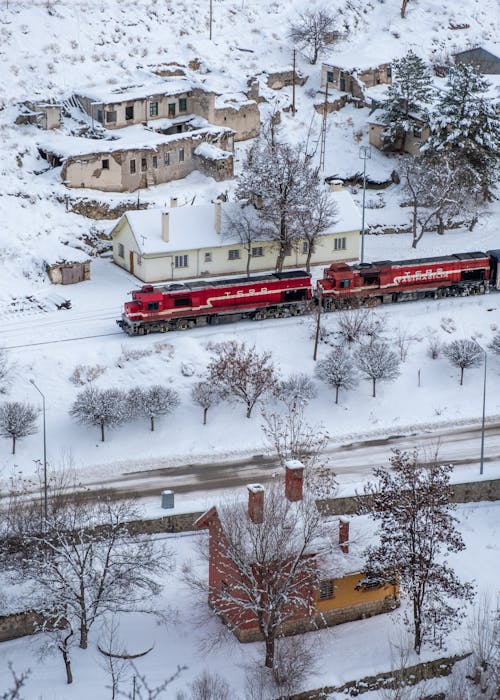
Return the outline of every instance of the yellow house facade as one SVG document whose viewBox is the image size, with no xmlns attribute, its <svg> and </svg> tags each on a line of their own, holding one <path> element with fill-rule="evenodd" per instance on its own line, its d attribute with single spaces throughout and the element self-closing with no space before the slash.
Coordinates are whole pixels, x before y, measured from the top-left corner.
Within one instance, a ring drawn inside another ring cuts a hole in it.
<svg viewBox="0 0 500 700">
<path fill-rule="evenodd" d="M 177 207 L 172 205 L 167 211 L 158 209 L 130 211 L 123 215 L 111 232 L 113 244 L 113 261 L 145 283 L 152 283 L 201 277 L 246 274 L 248 253 L 246 248 L 232 232 L 226 214 L 240 204 L 228 203 L 218 203 L 206 205 Z M 337 222 L 325 233 L 318 238 L 311 257 L 311 264 L 328 264 L 332 262 L 357 260 L 359 256 L 360 230 L 360 214 L 349 193 L 344 190 L 330 193 L 337 206 Z M 250 258 L 250 273 L 274 270 L 278 252 L 277 243 L 269 240 L 256 240 L 251 243 Z M 299 239 L 285 259 L 285 268 L 304 268 L 307 261 L 307 242 Z"/>
</svg>

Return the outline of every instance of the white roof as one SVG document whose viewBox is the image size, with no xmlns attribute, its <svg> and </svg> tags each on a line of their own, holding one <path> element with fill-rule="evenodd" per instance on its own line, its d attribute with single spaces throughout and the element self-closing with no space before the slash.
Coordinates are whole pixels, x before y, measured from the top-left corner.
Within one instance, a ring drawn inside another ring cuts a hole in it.
<svg viewBox="0 0 500 700">
<path fill-rule="evenodd" d="M 48 134 L 38 141 L 38 146 L 63 158 L 82 156 L 95 153 L 110 153 L 127 149 L 139 150 L 146 149 L 155 150 L 158 145 L 190 138 L 194 139 L 199 138 L 206 134 L 220 134 L 233 131 L 224 127 L 208 125 L 201 128 L 190 131 L 168 135 L 161 134 L 145 129 L 141 126 L 131 126 L 119 130 L 119 138 L 109 139 L 90 139 L 81 137 L 58 134 Z"/>
<path fill-rule="evenodd" d="M 77 94 L 92 100 L 98 103 L 109 104 L 143 99 L 154 96 L 175 95 L 190 92 L 194 86 L 192 82 L 182 77 L 175 77 L 171 79 L 153 80 L 147 83 L 125 87 L 98 86 L 86 88 L 78 91 Z"/>
<path fill-rule="evenodd" d="M 132 210 L 124 214 L 135 237 L 140 254 L 165 254 L 194 249 L 216 247 L 238 242 L 238 237 L 224 234 L 230 230 L 229 216 L 240 207 L 240 203 L 222 203 L 217 205 L 211 204 L 176 207 L 164 210 L 160 209 Z M 339 234 L 351 231 L 359 231 L 361 226 L 361 215 L 349 192 L 342 190 L 337 192 L 331 192 L 330 196 L 337 206 L 337 221 L 325 234 Z M 169 214 L 169 242 L 162 240 L 162 216 L 163 210 Z M 222 234 L 217 233 L 215 226 L 215 206 L 221 207 Z M 245 208 L 248 214 L 257 216 L 256 210 L 249 206 Z"/>
</svg>

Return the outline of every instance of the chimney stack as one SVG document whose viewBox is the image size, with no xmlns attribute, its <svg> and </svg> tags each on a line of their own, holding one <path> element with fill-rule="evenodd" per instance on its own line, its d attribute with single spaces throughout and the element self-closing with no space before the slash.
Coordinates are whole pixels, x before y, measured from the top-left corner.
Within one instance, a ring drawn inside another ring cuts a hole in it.
<svg viewBox="0 0 500 700">
<path fill-rule="evenodd" d="M 339 519 L 339 544 L 341 551 L 345 554 L 349 554 L 349 521 L 344 519 Z"/>
<path fill-rule="evenodd" d="M 161 234 L 162 238 L 165 242 L 169 242 L 169 213 L 167 212 L 162 212 L 161 225 Z"/>
<path fill-rule="evenodd" d="M 298 501 L 302 500 L 303 494 L 303 474 L 304 468 L 302 463 L 297 460 L 289 460 L 284 463 L 285 469 L 285 494 L 287 499 L 292 502 Z"/>
<path fill-rule="evenodd" d="M 170 207 L 173 208 L 177 207 L 178 202 L 178 198 L 176 197 L 171 197 L 170 200 Z"/>
<path fill-rule="evenodd" d="M 264 489 L 262 485 L 258 484 L 247 484 L 248 494 L 248 515 L 251 521 L 256 524 L 259 524 L 263 522 L 264 512 Z"/>
<path fill-rule="evenodd" d="M 222 206 L 221 202 L 216 202 L 214 205 L 214 214 L 215 218 L 214 227 L 217 234 L 220 234 L 222 229 Z"/>
</svg>

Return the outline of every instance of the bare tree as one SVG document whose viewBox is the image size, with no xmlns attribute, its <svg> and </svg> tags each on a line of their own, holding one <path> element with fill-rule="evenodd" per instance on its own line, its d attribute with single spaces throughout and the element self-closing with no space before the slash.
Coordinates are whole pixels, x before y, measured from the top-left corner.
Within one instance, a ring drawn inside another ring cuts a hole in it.
<svg viewBox="0 0 500 700">
<path fill-rule="evenodd" d="M 421 465 L 416 452 L 409 453 L 396 450 L 390 461 L 391 469 L 374 468 L 375 483 L 369 483 L 364 491 L 371 496 L 365 510 L 378 522 L 379 545 L 367 548 L 367 576 L 381 583 L 396 578 L 400 583 L 403 594 L 410 598 L 411 620 L 406 620 L 412 628 L 415 652 L 419 653 L 424 642 L 428 641 L 439 647 L 442 638 L 455 626 L 461 615 L 460 605 L 472 599 L 473 591 L 471 584 L 460 582 L 445 560 L 449 553 L 462 551 L 465 546 L 456 528 L 456 520 L 452 514 L 455 507 L 450 503 L 451 493 L 450 483 L 451 465 Z"/>
<path fill-rule="evenodd" d="M 307 374 L 301 373 L 291 374 L 287 379 L 280 382 L 278 389 L 278 396 L 287 406 L 292 407 L 299 405 L 303 406 L 307 405 L 310 401 L 316 397 L 317 392 L 313 382 Z"/>
<path fill-rule="evenodd" d="M 212 357 L 207 368 L 210 381 L 219 387 L 224 398 L 235 401 L 244 403 L 246 407 L 246 417 L 250 418 L 253 407 L 265 393 L 273 390 L 276 382 L 276 375 L 270 352 L 258 353 L 254 346 L 247 347 L 246 343 L 239 343 L 235 341 L 228 341 L 214 345 Z"/>
<path fill-rule="evenodd" d="M 209 591 L 210 604 L 216 613 L 226 620 L 232 629 L 237 629 L 247 624 L 249 619 L 254 619 L 265 642 L 265 665 L 270 668 L 275 667 L 275 643 L 281 627 L 301 610 L 306 614 L 312 613 L 314 602 L 313 589 L 318 576 L 315 557 L 306 555 L 312 551 L 319 551 L 323 524 L 322 519 L 314 503 L 306 499 L 292 503 L 284 497 L 282 482 L 274 482 L 266 492 L 261 522 L 255 522 L 248 517 L 246 506 L 239 501 L 229 501 L 217 508 L 223 534 L 214 545 L 219 551 L 218 577 L 226 582 L 224 586 L 212 585 Z M 202 552 L 208 557 L 206 545 Z"/>
<path fill-rule="evenodd" d="M 162 415 L 168 415 L 179 405 L 180 401 L 178 393 L 174 390 L 160 385 L 154 385 L 146 389 L 138 387 L 130 391 L 127 398 L 130 409 L 131 415 L 142 415 L 149 418 L 151 431 L 155 430 L 155 418 Z"/>
<path fill-rule="evenodd" d="M 298 216 L 302 229 L 302 237 L 307 251 L 306 266 L 307 273 L 310 271 L 311 258 L 319 238 L 323 234 L 335 224 L 338 219 L 338 211 L 335 203 L 332 199 L 330 193 L 324 189 L 317 188 L 316 197 L 313 206 L 304 207 L 298 210 Z"/>
<path fill-rule="evenodd" d="M 457 216 L 474 208 L 475 200 L 474 193 L 478 191 L 474 184 L 476 178 L 472 170 L 451 157 L 443 156 L 438 159 L 410 156 L 402 160 L 404 204 L 411 207 L 412 247 L 416 248 L 418 243 L 426 232 L 435 229 L 442 234 Z"/>
<path fill-rule="evenodd" d="M 357 364 L 361 372 L 372 381 L 372 397 L 376 397 L 376 384 L 377 380 L 393 381 L 399 376 L 399 372 L 400 361 L 398 355 L 392 350 L 387 342 L 383 341 L 375 341 L 367 345 L 361 345 L 357 350 L 355 354 Z"/>
<path fill-rule="evenodd" d="M 311 468 L 315 465 L 329 438 L 328 434 L 324 431 L 323 426 L 312 426 L 306 422 L 302 405 L 296 404 L 292 406 L 286 406 L 285 411 L 262 411 L 263 422 L 261 427 L 268 444 L 276 454 L 281 463 L 288 459 L 296 459 L 301 461 Z"/>
<path fill-rule="evenodd" d="M 0 433 L 2 436 L 12 440 L 12 454 L 15 454 L 16 442 L 19 439 L 37 433 L 37 428 L 36 423 L 39 412 L 34 406 L 28 403 L 14 402 L 6 402 L 0 406 Z"/>
<path fill-rule="evenodd" d="M 274 241 L 278 249 L 276 269 L 281 272 L 286 257 L 303 237 L 303 229 L 301 220 L 309 210 L 311 218 L 321 199 L 322 185 L 308 155 L 299 147 L 294 147 L 277 139 L 276 128 L 272 122 L 264 126 L 259 137 L 250 148 L 236 192 L 237 199 L 243 199 L 255 205 L 257 212 L 257 223 L 260 237 Z"/>
<path fill-rule="evenodd" d="M 10 687 L 0 696 L 0 700 L 22 700 L 20 693 L 30 674 L 30 669 L 24 672 L 19 674 L 14 670 L 12 663 L 9 662 L 8 667 L 12 678 Z"/>
<path fill-rule="evenodd" d="M 222 238 L 227 241 L 233 241 L 236 239 L 244 249 L 246 253 L 246 276 L 250 277 L 250 269 L 252 257 L 252 252 L 255 242 L 260 241 L 262 237 L 261 229 L 255 208 L 247 203 L 233 204 L 234 210 L 228 210 L 229 205 L 224 209 Z"/>
<path fill-rule="evenodd" d="M 101 390 L 91 385 L 81 391 L 78 395 L 70 410 L 70 414 L 80 423 L 93 426 L 99 426 L 101 430 L 101 441 L 105 442 L 105 428 L 114 427 L 123 423 L 129 416 L 129 412 L 126 399 L 126 395 L 121 391 L 117 389 L 107 389 Z"/>
<path fill-rule="evenodd" d="M 499 600 L 493 606 L 487 596 L 483 596 L 474 609 L 468 625 L 468 639 L 472 652 L 471 663 L 472 667 L 470 675 L 475 685 L 479 687 L 480 695 L 485 700 L 493 700 L 497 697 L 500 686 L 500 615 Z"/>
<path fill-rule="evenodd" d="M 203 409 L 203 425 L 206 425 L 208 410 L 219 403 L 221 399 L 221 393 L 219 385 L 207 379 L 196 383 L 192 388 L 191 393 L 192 401 Z"/>
<path fill-rule="evenodd" d="M 167 688 L 187 667 L 185 666 L 178 666 L 176 671 L 169 677 L 159 684 L 155 686 L 150 685 L 150 682 L 144 673 L 139 672 L 134 662 L 130 662 L 133 676 L 132 681 L 132 689 L 129 691 L 118 690 L 119 696 L 130 700 L 158 700 L 166 697 L 165 692 Z"/>
<path fill-rule="evenodd" d="M 210 672 L 205 669 L 194 680 L 190 685 L 190 691 L 188 696 L 182 691 L 176 695 L 176 700 L 235 700 L 235 696 L 228 683 L 219 674 Z"/>
<path fill-rule="evenodd" d="M 327 45 L 331 43 L 331 39 L 335 28 L 335 19 L 326 9 L 318 8 L 313 9 L 309 9 L 299 15 L 298 17 L 291 25 L 289 34 L 291 42 L 299 48 L 305 55 L 313 66 L 316 63 L 319 57 L 325 50 Z"/>
<path fill-rule="evenodd" d="M 444 353 L 452 365 L 460 369 L 460 385 L 463 385 L 463 377 L 465 369 L 479 365 L 483 356 L 483 351 L 476 341 L 469 339 L 458 339 L 451 342 L 444 347 Z"/>
<path fill-rule="evenodd" d="M 500 355 L 500 331 L 497 331 L 492 340 L 489 346 L 493 353 Z"/>
<path fill-rule="evenodd" d="M 428 345 L 427 352 L 428 356 L 432 359 L 437 359 L 440 355 L 443 348 L 443 344 L 439 338 L 439 337 L 434 334 L 431 334 L 428 340 Z"/>
<path fill-rule="evenodd" d="M 377 337 L 383 328 L 384 322 L 383 316 L 375 314 L 371 309 L 359 306 L 341 311 L 336 320 L 336 326 L 335 333 L 339 338 L 347 343 L 360 342 L 365 335 L 371 338 Z"/>
<path fill-rule="evenodd" d="M 140 511 L 131 503 L 126 501 L 115 503 L 108 500 L 100 500 L 91 503 L 78 498 L 71 499 L 67 496 L 56 508 L 51 501 L 51 508 L 41 533 L 38 528 L 23 538 L 25 575 L 34 583 L 34 597 L 42 608 L 51 611 L 44 629 L 54 629 L 60 623 L 72 630 L 78 631 L 80 648 L 87 648 L 89 631 L 103 615 L 117 611 L 150 611 L 147 600 L 162 589 L 157 576 L 166 571 L 171 564 L 171 554 L 152 542 L 151 536 L 137 534 L 130 523 L 140 518 Z"/>
<path fill-rule="evenodd" d="M 335 403 L 338 404 L 339 389 L 348 390 L 357 385 L 357 375 L 352 356 L 344 346 L 340 345 L 333 348 L 326 357 L 318 361 L 315 370 L 316 375 L 321 379 L 335 388 L 336 392 L 335 397 Z"/>
<path fill-rule="evenodd" d="M 401 324 L 398 328 L 398 331 L 396 339 L 397 345 L 399 349 L 399 353 L 401 362 L 405 362 L 406 361 L 411 343 L 415 340 L 415 336 L 411 335 L 407 327 L 402 327 Z"/>
</svg>

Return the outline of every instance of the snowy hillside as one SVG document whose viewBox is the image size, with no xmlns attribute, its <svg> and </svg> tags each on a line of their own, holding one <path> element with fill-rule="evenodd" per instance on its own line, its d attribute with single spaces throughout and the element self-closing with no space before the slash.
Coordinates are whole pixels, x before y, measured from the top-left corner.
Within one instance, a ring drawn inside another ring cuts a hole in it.
<svg viewBox="0 0 500 700">
<path fill-rule="evenodd" d="M 0 283 L 0 300 L 10 303 L 12 297 L 24 296 L 48 285 L 43 263 L 60 255 L 59 243 L 68 243 L 92 252 L 81 239 L 94 239 L 109 229 L 109 222 L 93 221 L 65 210 L 73 208 L 72 201 L 87 197 L 113 205 L 137 197 L 67 189 L 60 183 L 58 171 L 50 170 L 35 148 L 44 133 L 35 127 L 14 125 L 21 101 L 39 99 L 65 102 L 77 89 L 106 85 L 114 88 L 144 81 L 152 67 L 165 64 L 191 66 L 187 73 L 219 93 L 247 90 L 247 80 L 257 75 L 264 100 L 260 106 L 262 115 L 290 105 L 290 89 L 269 90 L 264 72 L 291 68 L 292 48 L 286 34 L 290 23 L 305 6 L 303 1 L 213 0 L 213 41 L 208 40 L 208 2 L 173 2 L 114 0 L 9 0 L 0 6 L 0 153 L 1 157 L 0 180 L 0 263 L 4 269 Z M 459 5 L 446 1 L 439 4 L 439 13 L 433 0 L 410 0 L 406 19 L 401 19 L 398 0 L 359 3 L 337 0 L 329 5 L 343 39 L 332 46 L 325 58 L 355 66 L 377 64 L 403 54 L 410 48 L 432 62 L 443 63 L 455 51 L 496 40 L 498 16 L 496 0 L 467 0 Z M 367 111 L 348 108 L 330 117 L 324 175 L 351 175 L 359 171 L 358 147 L 367 137 Z M 318 142 L 321 118 L 313 108 L 319 87 L 319 65 L 312 66 L 299 54 L 298 69 L 309 78 L 304 87 L 297 90 L 297 116 L 283 113 L 283 129 L 290 140 Z M 195 172 L 185 180 L 140 191 L 141 200 L 162 206 L 176 195 L 181 203 L 196 197 L 199 204 L 234 186 L 230 181 L 221 185 Z M 384 203 L 391 200 L 391 193 L 370 197 L 367 220 L 369 225 L 390 226 L 405 224 L 406 213 Z M 394 166 L 390 159 L 375 152 L 367 170 L 382 180 L 389 175 Z M 237 159 L 246 151 L 246 143 L 237 147 Z"/>
</svg>

